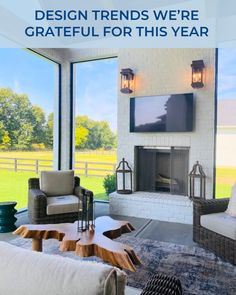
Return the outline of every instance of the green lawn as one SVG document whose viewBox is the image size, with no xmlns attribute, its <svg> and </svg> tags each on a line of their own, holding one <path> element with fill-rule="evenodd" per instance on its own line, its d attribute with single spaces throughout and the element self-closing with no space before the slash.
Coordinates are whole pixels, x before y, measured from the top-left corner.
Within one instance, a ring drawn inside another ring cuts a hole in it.
<svg viewBox="0 0 236 295">
<path fill-rule="evenodd" d="M 217 182 L 216 189 L 216 198 L 219 198 L 230 197 L 231 189 L 233 185 L 236 181 L 236 168 L 222 167 L 218 167 L 216 171 L 216 184 Z"/>
<path fill-rule="evenodd" d="M 109 162 L 116 163 L 116 151 L 102 151 L 96 150 L 98 151 L 79 152 L 75 151 L 75 160 L 78 161 L 82 161 L 101 162 Z M 0 151 L 0 157 L 2 157 L 7 158 L 5 157 L 14 158 L 22 158 L 37 159 L 41 159 L 52 160 L 53 156 L 53 155 L 52 151 Z"/>
<path fill-rule="evenodd" d="M 223 184 L 217 184 L 216 187 L 216 198 L 225 198 L 230 197 L 231 191 L 232 186 L 231 185 Z"/>
</svg>

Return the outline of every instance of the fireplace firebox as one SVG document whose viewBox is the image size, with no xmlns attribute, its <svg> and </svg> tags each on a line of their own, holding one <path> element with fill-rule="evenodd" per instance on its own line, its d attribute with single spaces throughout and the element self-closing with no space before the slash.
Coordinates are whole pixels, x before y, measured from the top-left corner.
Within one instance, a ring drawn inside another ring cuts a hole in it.
<svg viewBox="0 0 236 295">
<path fill-rule="evenodd" d="M 189 147 L 159 147 L 155 148 L 149 147 L 143 147 L 139 146 L 135 148 L 135 167 L 136 191 L 162 192 L 180 195 L 188 195 L 188 178 L 189 156 Z"/>
</svg>

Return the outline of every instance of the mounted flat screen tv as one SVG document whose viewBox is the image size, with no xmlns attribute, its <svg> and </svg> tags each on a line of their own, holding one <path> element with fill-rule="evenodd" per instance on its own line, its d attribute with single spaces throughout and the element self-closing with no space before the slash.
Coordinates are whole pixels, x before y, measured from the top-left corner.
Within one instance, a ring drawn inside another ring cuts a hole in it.
<svg viewBox="0 0 236 295">
<path fill-rule="evenodd" d="M 193 94 L 191 93 L 189 94 L 179 94 L 156 96 L 142 97 L 130 98 L 130 132 L 188 132 L 193 131 L 194 111 Z"/>
</svg>

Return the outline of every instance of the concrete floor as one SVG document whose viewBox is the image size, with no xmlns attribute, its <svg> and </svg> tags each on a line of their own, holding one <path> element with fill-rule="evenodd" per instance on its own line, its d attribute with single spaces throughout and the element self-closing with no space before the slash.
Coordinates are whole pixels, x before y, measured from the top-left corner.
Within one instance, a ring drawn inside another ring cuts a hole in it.
<svg viewBox="0 0 236 295">
<path fill-rule="evenodd" d="M 111 217 L 118 220 L 126 220 L 130 222 L 135 228 L 134 232 L 127 234 L 129 235 L 141 238 L 173 243 L 191 246 L 195 245 L 192 239 L 192 226 L 183 224 L 166 222 L 154 220 L 132 217 L 116 215 L 111 215 L 109 213 L 109 203 L 95 202 L 95 217 L 110 215 Z M 17 219 L 16 225 L 19 226 L 23 224 L 27 224 L 28 222 L 27 212 L 23 212 L 16 215 L 18 220 Z M 16 237 L 11 233 L 0 233 L 0 240 L 9 241 Z"/>
</svg>

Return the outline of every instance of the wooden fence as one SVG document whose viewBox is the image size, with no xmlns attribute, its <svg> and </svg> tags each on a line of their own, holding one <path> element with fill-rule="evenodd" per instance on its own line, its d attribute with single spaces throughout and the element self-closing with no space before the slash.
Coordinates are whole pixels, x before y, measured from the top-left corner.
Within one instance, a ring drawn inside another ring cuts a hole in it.
<svg viewBox="0 0 236 295">
<path fill-rule="evenodd" d="M 53 161 L 51 160 L 43 159 L 21 158 L 0 157 L 0 170 L 6 170 L 18 172 L 33 172 L 37 174 L 43 170 L 53 170 Z M 109 162 L 96 162 L 76 161 L 74 167 L 75 172 L 79 175 L 87 177 L 89 176 L 104 177 L 108 174 L 113 174 L 116 168 L 116 164 Z"/>
</svg>

